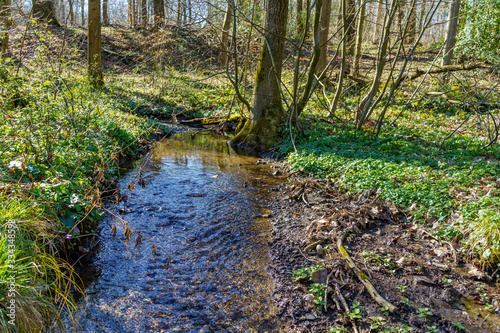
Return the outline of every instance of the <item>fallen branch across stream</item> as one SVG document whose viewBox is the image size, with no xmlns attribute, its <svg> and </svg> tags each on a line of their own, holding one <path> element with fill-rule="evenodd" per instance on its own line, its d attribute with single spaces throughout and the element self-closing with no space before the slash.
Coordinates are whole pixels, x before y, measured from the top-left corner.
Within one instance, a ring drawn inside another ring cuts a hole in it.
<svg viewBox="0 0 500 333">
<path fill-rule="evenodd" d="M 343 242 L 347 234 L 345 232 L 344 235 L 338 239 L 337 244 L 339 253 L 345 258 L 348 264 L 353 270 L 356 274 L 361 282 L 367 289 L 369 293 L 376 302 L 383 307 L 387 308 L 389 312 L 393 313 L 396 309 L 396 306 L 395 306 L 382 297 L 373 286 L 370 281 L 368 276 L 365 274 L 357 267 L 352 259 L 343 246 Z"/>
</svg>

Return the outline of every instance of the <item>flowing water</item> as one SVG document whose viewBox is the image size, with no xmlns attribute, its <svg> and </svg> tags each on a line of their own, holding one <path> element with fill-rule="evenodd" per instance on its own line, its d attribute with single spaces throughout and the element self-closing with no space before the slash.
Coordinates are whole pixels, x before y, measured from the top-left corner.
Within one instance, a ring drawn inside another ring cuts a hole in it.
<svg viewBox="0 0 500 333">
<path fill-rule="evenodd" d="M 83 275 L 90 279 L 85 300 L 80 301 L 81 308 L 77 316 L 78 325 L 72 329 L 79 332 L 207 332 L 276 331 L 279 326 L 271 294 L 273 284 L 265 270 L 271 226 L 265 210 L 266 203 L 272 196 L 272 189 L 276 180 L 265 166 L 256 164 L 257 158 L 238 155 L 222 140 L 210 135 L 194 135 L 186 131 L 159 143 L 148 158 L 120 180 L 120 189 L 129 199 L 114 209 L 124 219 L 108 218 L 102 222 L 100 248 L 97 259 Z M 125 229 L 130 228 L 131 236 L 126 245 Z M 113 241 L 113 223 L 116 227 L 116 236 Z M 141 241 L 136 247 L 137 237 L 140 233 Z M 124 192 L 127 187 L 135 190 Z"/>
</svg>

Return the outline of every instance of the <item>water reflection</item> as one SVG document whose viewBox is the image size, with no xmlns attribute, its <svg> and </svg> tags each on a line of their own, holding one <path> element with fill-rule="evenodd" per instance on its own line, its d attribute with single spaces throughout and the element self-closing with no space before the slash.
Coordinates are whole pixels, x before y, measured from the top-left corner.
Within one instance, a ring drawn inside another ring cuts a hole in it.
<svg viewBox="0 0 500 333">
<path fill-rule="evenodd" d="M 222 140 L 209 135 L 193 135 L 189 133 L 180 133 L 158 144 L 150 159 L 143 167 L 141 179 L 135 178 L 140 170 L 134 170 L 121 180 L 123 190 L 134 178 L 145 187 L 135 186 L 135 192 L 129 194 L 129 200 L 116 209 L 128 212 L 122 217 L 127 223 L 115 222 L 117 228 L 116 237 L 113 242 L 111 228 L 103 223 L 101 252 L 94 267 L 100 274 L 88 287 L 87 307 L 80 312 L 78 332 L 145 332 L 276 331 L 278 324 L 275 315 L 276 309 L 271 298 L 272 282 L 265 271 L 268 247 L 270 224 L 267 220 L 255 218 L 270 196 L 269 190 L 274 180 L 264 166 L 256 165 L 257 158 L 238 155 Z M 133 232 L 127 245 L 124 232 L 127 227 Z M 142 242 L 135 248 L 137 234 L 142 236 Z M 152 252 L 153 243 L 156 249 L 156 257 Z"/>
</svg>

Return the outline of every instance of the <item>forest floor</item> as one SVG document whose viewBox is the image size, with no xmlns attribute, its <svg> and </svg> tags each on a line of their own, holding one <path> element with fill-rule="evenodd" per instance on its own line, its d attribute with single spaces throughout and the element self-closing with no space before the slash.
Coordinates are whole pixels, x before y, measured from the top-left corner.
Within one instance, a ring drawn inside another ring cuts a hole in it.
<svg viewBox="0 0 500 333">
<path fill-rule="evenodd" d="M 297 331 L 325 331 L 340 332 L 355 325 L 362 331 L 405 332 L 404 324 L 416 328 L 419 332 L 450 331 L 491 332 L 498 327 L 499 298 L 497 285 L 500 238 L 497 233 L 500 221 L 500 149 L 497 143 L 488 147 L 489 115 L 457 106 L 442 98 L 423 95 L 408 105 L 405 99 L 411 90 L 402 92 L 388 112 L 387 119 L 393 120 L 401 113 L 397 122 L 384 128 L 377 140 L 373 138 L 373 121 L 361 132 L 349 125 L 362 88 L 356 81 L 347 81 L 346 93 L 336 118 L 328 118 L 325 96 L 313 96 L 301 122 L 303 129 L 292 136 L 286 131 L 272 153 L 287 160 L 270 165 L 290 182 L 282 187 L 272 207 L 275 227 L 271 256 L 270 271 L 277 284 L 275 296 L 282 308 L 281 316 L 290 317 Z M 120 174 L 119 160 L 138 158 L 153 134 L 163 131 L 156 119 L 176 122 L 197 117 L 224 116 L 242 111 L 218 61 L 213 34 L 197 34 L 192 31 L 168 29 L 160 34 L 114 27 L 102 29 L 106 86 L 98 91 L 88 86 L 85 77 L 85 30 L 33 27 L 27 34 L 21 29 L 12 39 L 13 63 L 2 63 L 0 96 L 6 112 L 1 115 L 0 196 L 6 203 L 0 210 L 0 220 L 30 220 L 26 234 L 61 252 L 80 253 L 80 243 L 90 236 L 100 215 L 101 195 L 111 193 L 112 185 Z M 347 231 L 348 235 L 343 243 L 356 264 L 368 277 L 379 293 L 399 309 L 389 316 L 372 300 L 333 242 Z M 454 86 L 449 95 L 455 99 L 463 90 L 469 92 L 499 80 L 496 71 L 484 71 L 446 83 Z M 417 57 L 423 67 L 427 66 L 436 50 L 422 50 Z M 444 83 L 436 76 L 427 90 L 443 90 Z M 363 56 L 362 69 L 371 68 L 373 56 Z M 456 131 L 457 127 L 470 117 L 469 124 Z M 19 249 L 29 249 L 32 243 L 26 242 Z M 331 96 L 333 87 L 325 87 L 325 92 Z M 344 299 L 350 312 L 345 316 Z M 283 74 L 290 79 L 290 67 Z M 492 89 L 491 96 L 498 96 L 498 91 Z M 220 131 L 227 127 L 211 126 Z"/>
<path fill-rule="evenodd" d="M 270 252 L 271 260 L 268 269 L 276 284 L 274 296 L 280 307 L 280 316 L 291 319 L 293 331 L 298 332 L 346 332 L 356 328 L 360 332 L 493 332 L 499 330 L 500 318 L 496 315 L 499 297 L 497 284 L 485 273 L 472 264 L 464 262 L 450 242 L 439 240 L 429 233 L 429 228 L 410 221 L 407 214 L 390 202 L 381 200 L 374 190 L 367 190 L 359 194 L 352 194 L 341 191 L 334 182 L 303 174 L 294 172 L 285 161 L 263 160 L 276 170 L 272 173 L 288 180 L 287 184 L 280 186 L 276 201 L 272 203 L 273 239 Z M 360 278 L 339 253 L 337 240 L 348 233 L 343 245 L 357 266 L 371 283 L 380 295 L 397 308 L 393 313 L 373 299 L 361 282 Z"/>
</svg>

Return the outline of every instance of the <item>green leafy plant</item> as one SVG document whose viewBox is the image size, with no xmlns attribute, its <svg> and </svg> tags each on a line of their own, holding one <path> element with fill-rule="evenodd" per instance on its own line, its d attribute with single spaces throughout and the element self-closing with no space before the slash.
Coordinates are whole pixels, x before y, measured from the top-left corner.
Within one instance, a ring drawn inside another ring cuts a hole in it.
<svg viewBox="0 0 500 333">
<path fill-rule="evenodd" d="M 417 311 L 417 315 L 425 320 L 427 320 L 427 317 L 433 315 L 432 311 L 431 311 L 427 308 L 419 308 Z"/>
<path fill-rule="evenodd" d="M 370 327 L 370 329 L 375 330 L 382 327 L 382 326 L 386 324 L 386 321 L 381 317 L 369 317 L 373 322 Z"/>
<path fill-rule="evenodd" d="M 435 327 L 437 326 L 427 326 L 427 330 L 429 330 L 426 332 L 433 333 L 440 331 Z"/>
<path fill-rule="evenodd" d="M 404 298 L 406 299 L 401 300 L 401 304 L 403 304 L 405 306 L 411 306 L 411 304 L 408 298 Z"/>
<path fill-rule="evenodd" d="M 363 313 L 364 315 L 363 307 L 358 303 L 360 302 L 354 302 L 351 306 L 351 311 L 344 314 L 352 320 L 360 319 L 363 318 Z"/>
<path fill-rule="evenodd" d="M 294 271 L 292 277 L 296 283 L 297 282 L 303 280 L 308 280 L 311 278 L 311 274 L 316 271 L 321 269 L 324 268 L 324 264 L 319 264 L 321 265 L 317 265 L 308 267 L 304 267 Z"/>
<path fill-rule="evenodd" d="M 346 333 L 349 331 L 343 326 L 338 326 L 336 327 L 332 327 L 329 329 L 329 333 Z"/>
<path fill-rule="evenodd" d="M 461 330 L 465 330 L 465 328 L 461 322 L 452 322 L 452 324 L 457 328 L 455 329 Z"/>
<path fill-rule="evenodd" d="M 317 309 L 320 310 L 326 305 L 325 300 L 326 285 L 318 283 L 314 283 L 312 284 L 311 284 L 308 292 L 317 298 L 314 301 L 315 304 Z"/>
</svg>

